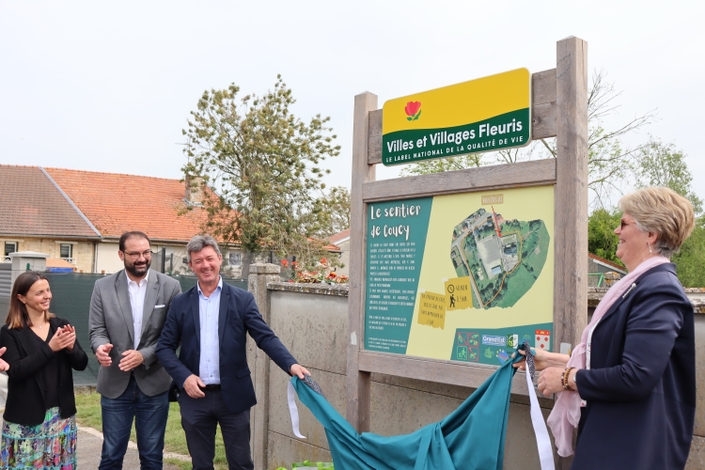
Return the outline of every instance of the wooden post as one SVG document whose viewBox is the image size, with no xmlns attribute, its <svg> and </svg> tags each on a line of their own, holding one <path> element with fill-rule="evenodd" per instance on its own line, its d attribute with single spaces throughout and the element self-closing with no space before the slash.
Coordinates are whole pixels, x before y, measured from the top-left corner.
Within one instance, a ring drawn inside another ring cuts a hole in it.
<svg viewBox="0 0 705 470">
<path fill-rule="evenodd" d="M 269 468 L 267 464 L 267 451 L 269 420 L 269 388 L 270 358 L 256 347 L 252 338 L 248 336 L 248 363 L 253 375 L 253 380 L 258 403 L 251 409 L 251 445 L 254 468 L 260 469 Z M 271 282 L 279 281 L 280 266 L 271 264 L 251 264 L 248 279 L 248 290 L 254 295 L 255 301 L 263 318 L 267 323 L 271 325 L 271 311 L 267 286 Z"/>
<path fill-rule="evenodd" d="M 587 189 L 588 179 L 587 158 L 587 43 L 577 38 L 571 37 L 557 42 L 556 99 L 558 116 L 557 123 L 557 180 L 555 188 L 555 253 L 560 253 L 561 262 L 557 263 L 555 268 L 554 319 L 562 319 L 554 324 L 554 350 L 559 351 L 563 342 L 574 346 L 586 324 L 587 300 Z"/>
<path fill-rule="evenodd" d="M 555 253 L 560 254 L 555 265 L 554 291 L 554 351 L 567 352 L 580 340 L 580 336 L 587 323 L 587 279 L 588 275 L 587 212 L 588 157 L 587 140 L 588 131 L 587 114 L 587 42 L 574 37 L 570 37 L 557 42 L 556 91 L 557 125 L 556 145 L 557 149 L 557 181 L 555 187 Z M 557 468 L 568 469 L 573 459 L 558 459 Z"/>
<path fill-rule="evenodd" d="M 349 313 L 349 329 L 347 363 L 347 388 L 346 419 L 360 432 L 369 431 L 370 373 L 359 371 L 359 352 L 364 340 L 364 314 L 365 270 L 366 222 L 366 206 L 363 200 L 362 188 L 364 183 L 375 180 L 375 166 L 368 163 L 368 155 L 369 113 L 377 109 L 377 96 L 368 92 L 355 96 L 352 157 L 350 258 Z"/>
</svg>

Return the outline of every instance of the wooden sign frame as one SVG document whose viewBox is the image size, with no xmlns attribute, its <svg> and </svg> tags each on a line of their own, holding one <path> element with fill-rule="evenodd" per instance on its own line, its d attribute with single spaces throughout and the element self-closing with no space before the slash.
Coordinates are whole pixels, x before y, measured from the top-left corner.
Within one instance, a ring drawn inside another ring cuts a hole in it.
<svg viewBox="0 0 705 470">
<path fill-rule="evenodd" d="M 491 366 L 430 359 L 364 350 L 365 315 L 366 213 L 368 204 L 382 201 L 401 200 L 420 197 L 535 186 L 554 185 L 555 230 L 553 235 L 555 259 L 554 276 L 553 351 L 565 349 L 578 339 L 587 322 L 587 185 L 588 181 L 587 114 L 587 43 L 579 38 L 570 37 L 557 42 L 556 68 L 532 74 L 532 140 L 556 137 L 557 158 L 483 167 L 451 172 L 375 181 L 375 166 L 381 163 L 382 143 L 382 110 L 378 109 L 377 96 L 368 92 L 355 96 L 353 139 L 351 201 L 351 241 L 349 305 L 349 339 L 347 355 L 347 393 L 346 418 L 360 432 L 369 431 L 370 416 L 370 382 L 372 372 L 447 384 L 477 387 L 497 369 Z M 512 391 L 527 394 L 525 381 L 516 380 Z"/>
</svg>

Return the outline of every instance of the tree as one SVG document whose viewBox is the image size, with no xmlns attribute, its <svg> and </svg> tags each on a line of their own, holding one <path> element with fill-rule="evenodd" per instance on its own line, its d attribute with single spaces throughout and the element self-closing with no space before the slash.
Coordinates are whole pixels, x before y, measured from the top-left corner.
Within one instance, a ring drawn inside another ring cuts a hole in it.
<svg viewBox="0 0 705 470">
<path fill-rule="evenodd" d="M 696 225 L 691 235 L 682 245 L 680 251 L 672 256 L 672 260 L 676 265 L 677 274 L 684 287 L 705 287 L 705 272 L 702 268 L 702 261 L 705 257 L 705 215 L 696 220 Z M 611 212 L 604 208 L 594 210 L 590 217 L 588 223 L 588 251 L 603 258 L 621 265 L 623 264 L 616 255 L 616 251 L 618 244 L 618 237 L 614 233 L 614 229 L 620 224 L 621 212 L 617 209 Z"/>
<path fill-rule="evenodd" d="M 650 123 L 655 118 L 655 112 L 649 112 L 638 116 L 614 129 L 606 130 L 603 124 L 603 119 L 616 113 L 621 105 L 615 103 L 623 92 L 615 90 L 614 83 L 606 81 L 606 74 L 602 71 L 594 71 L 588 94 L 588 166 L 589 177 L 588 187 L 593 193 L 595 207 L 606 207 L 609 203 L 611 194 L 615 191 L 622 195 L 622 188 L 631 186 L 634 180 L 635 168 L 634 160 L 642 146 L 623 148 L 620 138 Z"/>
<path fill-rule="evenodd" d="M 691 184 L 693 179 L 685 160 L 686 155 L 673 144 L 664 144 L 659 140 L 652 137 L 640 150 L 639 167 L 639 187 L 652 186 L 664 186 L 669 188 L 689 199 L 693 205 L 696 214 L 700 214 L 703 209 L 703 202 L 692 189 Z"/>
<path fill-rule="evenodd" d="M 350 227 L 351 196 L 349 190 L 344 187 L 334 187 L 326 194 L 317 200 L 311 214 L 311 218 L 308 231 L 315 237 L 322 239 L 327 238 Z"/>
<path fill-rule="evenodd" d="M 665 186 L 689 199 L 693 205 L 696 214 L 702 214 L 703 203 L 691 188 L 692 176 L 685 161 L 686 155 L 672 144 L 665 144 L 652 137 L 647 143 L 640 148 L 639 153 L 637 172 L 639 187 L 654 186 Z M 691 235 L 682 245 L 679 253 L 674 254 L 672 258 L 677 267 L 677 275 L 685 287 L 705 287 L 705 272 L 702 268 L 702 261 L 705 254 L 705 216 L 700 216 L 696 221 L 696 225 Z M 588 248 L 590 252 L 609 260 L 622 264 L 616 257 L 617 238 L 612 231 L 619 223 L 621 214 L 618 208 L 611 212 L 607 209 L 601 208 L 592 212 L 588 224 Z"/>
<path fill-rule="evenodd" d="M 618 243 L 618 238 L 614 231 L 616 227 L 620 224 L 621 216 L 621 212 L 617 209 L 611 211 L 605 208 L 600 208 L 593 211 L 588 220 L 588 252 L 621 265 L 623 264 L 616 255 Z"/>
<path fill-rule="evenodd" d="M 310 239 L 316 231 L 314 212 L 327 209 L 317 201 L 324 195 L 323 170 L 319 165 L 325 159 L 338 156 L 340 147 L 333 144 L 335 136 L 327 125 L 329 119 L 317 115 L 307 124 L 292 114 L 290 108 L 295 102 L 292 92 L 278 75 L 274 88 L 262 96 L 250 94 L 238 99 L 240 88 L 234 84 L 223 90 L 204 91 L 183 132 L 187 139 L 184 150 L 189 162 L 182 168 L 185 174 L 197 176 L 215 192 L 215 196 L 205 198 L 203 204 L 209 216 L 205 229 L 228 242 L 239 243 L 243 252 L 244 276 L 255 253 L 270 250 L 283 257 L 292 254 L 304 259 L 321 257 L 323 243 Z"/>
<path fill-rule="evenodd" d="M 483 153 L 472 154 L 425 160 L 403 167 L 400 171 L 400 176 L 407 176 L 428 174 L 459 170 L 474 167 L 482 166 Z"/>
<path fill-rule="evenodd" d="M 705 216 L 701 216 L 696 222 L 695 227 L 691 235 L 683 244 L 679 252 L 673 255 L 672 260 L 676 265 L 677 269 L 677 274 L 684 287 L 705 287 L 705 272 L 702 261 L 705 257 Z"/>
<path fill-rule="evenodd" d="M 703 202 L 694 192 L 691 185 L 693 179 L 685 161 L 686 155 L 673 144 L 664 144 L 659 140 L 651 137 L 647 144 L 642 147 L 639 160 L 640 168 L 640 175 L 639 186 L 666 186 L 690 200 L 697 215 L 703 213 Z M 677 267 L 677 273 L 680 280 L 685 287 L 705 287 L 705 272 L 702 268 L 702 261 L 705 254 L 705 216 L 701 215 L 696 221 L 695 227 L 691 235 L 682 245 L 679 253 L 674 254 L 672 258 Z"/>
</svg>

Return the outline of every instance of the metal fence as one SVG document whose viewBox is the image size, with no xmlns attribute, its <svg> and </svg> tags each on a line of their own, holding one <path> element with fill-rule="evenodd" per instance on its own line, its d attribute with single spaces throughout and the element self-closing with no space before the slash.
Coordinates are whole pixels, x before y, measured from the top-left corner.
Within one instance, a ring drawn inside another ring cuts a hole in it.
<svg viewBox="0 0 705 470">
<path fill-rule="evenodd" d="M 3 315 L 9 310 L 9 300 L 11 293 L 11 277 L 12 273 L 11 268 L 11 263 L 0 263 L 0 318 L 4 319 Z"/>
</svg>

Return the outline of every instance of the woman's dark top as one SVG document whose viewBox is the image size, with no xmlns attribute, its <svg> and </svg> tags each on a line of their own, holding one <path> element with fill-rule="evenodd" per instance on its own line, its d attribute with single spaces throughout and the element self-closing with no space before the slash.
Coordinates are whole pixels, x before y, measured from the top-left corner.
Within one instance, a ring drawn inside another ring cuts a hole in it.
<svg viewBox="0 0 705 470">
<path fill-rule="evenodd" d="M 76 413 L 73 385 L 72 369 L 84 370 L 88 362 L 88 357 L 77 340 L 71 352 L 65 349 L 55 353 L 51 349 L 47 341 L 43 341 L 28 327 L 10 329 L 7 324 L 0 329 L 0 347 L 4 346 L 8 349 L 2 357 L 10 366 L 8 372 L 8 394 L 5 411 L 3 417 L 7 422 L 29 426 L 41 424 L 44 420 L 46 410 L 51 407 L 50 402 L 59 406 L 61 417 L 65 419 Z M 57 328 L 69 324 L 66 320 L 54 316 L 50 321 L 50 335 L 53 335 Z M 55 397 L 48 389 L 53 386 Z"/>
<path fill-rule="evenodd" d="M 56 355 L 48 361 L 45 366 L 41 368 L 37 375 L 37 377 L 44 400 L 44 408 L 48 409 L 59 406 L 58 391 L 58 384 L 60 380 L 59 375 L 59 369 Z M 38 342 L 37 349 L 41 348 L 41 343 L 48 343 L 56 332 L 56 328 L 52 328 L 50 324 L 49 332 L 45 341 L 38 336 L 34 339 Z"/>
</svg>

